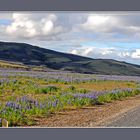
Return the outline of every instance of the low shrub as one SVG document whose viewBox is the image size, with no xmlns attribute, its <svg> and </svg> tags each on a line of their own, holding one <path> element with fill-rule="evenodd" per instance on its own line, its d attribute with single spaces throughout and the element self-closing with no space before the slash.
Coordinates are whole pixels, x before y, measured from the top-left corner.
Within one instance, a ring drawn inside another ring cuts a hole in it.
<svg viewBox="0 0 140 140">
<path fill-rule="evenodd" d="M 54 93 L 59 91 L 61 89 L 55 86 L 46 86 L 48 87 L 40 88 L 39 91 L 41 93 L 46 93 L 44 94 L 50 93 Z"/>
<path fill-rule="evenodd" d="M 76 87 L 74 86 L 69 86 L 67 89 L 68 92 L 76 92 Z"/>
<path fill-rule="evenodd" d="M 80 89 L 79 91 L 80 93 L 84 93 L 85 94 L 89 92 L 89 90 L 85 89 Z"/>
<path fill-rule="evenodd" d="M 111 94 L 103 94 L 105 95 L 100 95 L 97 99 L 98 103 L 102 103 L 101 104 L 108 102 L 111 102 L 112 100 Z"/>
</svg>

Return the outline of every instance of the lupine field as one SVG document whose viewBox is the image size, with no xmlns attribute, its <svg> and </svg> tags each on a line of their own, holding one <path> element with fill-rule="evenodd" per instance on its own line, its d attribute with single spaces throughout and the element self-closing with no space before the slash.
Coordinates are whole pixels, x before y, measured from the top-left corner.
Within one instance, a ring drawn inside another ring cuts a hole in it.
<svg viewBox="0 0 140 140">
<path fill-rule="evenodd" d="M 126 97 L 133 96 L 140 94 L 140 77 L 134 76 L 96 75 L 92 74 L 83 74 L 73 73 L 61 71 L 52 71 L 42 72 L 32 71 L 5 69 L 1 69 L 0 72 L 0 118 L 3 118 L 9 121 L 9 126 L 31 126 L 36 125 L 36 118 L 47 118 L 56 113 L 60 111 L 67 110 L 72 108 L 76 109 L 81 108 L 87 106 L 102 105 L 106 103 L 111 102 L 115 100 L 121 100 Z"/>
</svg>

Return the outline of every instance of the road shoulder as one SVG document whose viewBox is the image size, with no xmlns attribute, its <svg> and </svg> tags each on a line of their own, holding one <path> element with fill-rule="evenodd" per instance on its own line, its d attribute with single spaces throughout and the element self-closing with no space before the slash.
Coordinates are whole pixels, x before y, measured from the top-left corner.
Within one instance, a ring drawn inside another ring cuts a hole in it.
<svg viewBox="0 0 140 140">
<path fill-rule="evenodd" d="M 50 117 L 46 119 L 46 118 L 37 119 L 37 126 L 35 127 L 103 127 L 107 126 L 108 123 L 110 123 L 116 119 L 118 119 L 122 115 L 127 112 L 139 106 L 140 106 L 140 95 L 136 95 L 138 96 L 126 98 L 120 101 L 114 101 L 111 103 L 107 103 L 103 105 L 100 105 L 91 107 L 87 107 L 79 109 L 66 110 L 53 115 Z"/>
</svg>

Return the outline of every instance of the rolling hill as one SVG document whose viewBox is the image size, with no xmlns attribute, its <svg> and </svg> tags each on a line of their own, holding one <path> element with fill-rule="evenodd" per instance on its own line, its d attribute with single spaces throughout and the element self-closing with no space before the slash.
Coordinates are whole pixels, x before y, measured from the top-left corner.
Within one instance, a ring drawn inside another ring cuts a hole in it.
<svg viewBox="0 0 140 140">
<path fill-rule="evenodd" d="M 140 76 L 140 66 L 138 65 L 128 63 L 114 60 L 110 59 L 94 59 L 80 56 L 76 55 L 58 52 L 51 50 L 42 48 L 28 44 L 22 43 L 2 42 L 0 42 L 0 60 L 6 61 L 14 63 L 20 63 L 25 65 L 23 66 L 41 66 L 49 68 L 56 70 L 65 70 L 74 72 L 85 73 L 103 74 L 116 75 L 131 75 Z"/>
</svg>

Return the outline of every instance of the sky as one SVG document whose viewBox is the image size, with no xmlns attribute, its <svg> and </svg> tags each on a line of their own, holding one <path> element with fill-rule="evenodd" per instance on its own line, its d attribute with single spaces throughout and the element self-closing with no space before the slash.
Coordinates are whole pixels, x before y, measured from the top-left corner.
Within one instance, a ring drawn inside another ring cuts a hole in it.
<svg viewBox="0 0 140 140">
<path fill-rule="evenodd" d="M 113 59 L 123 61 L 140 65 L 140 12 L 0 12 L 0 41 L 21 42 L 28 43 L 45 48 L 62 52 L 70 53 L 83 56 L 94 58 Z"/>
</svg>

